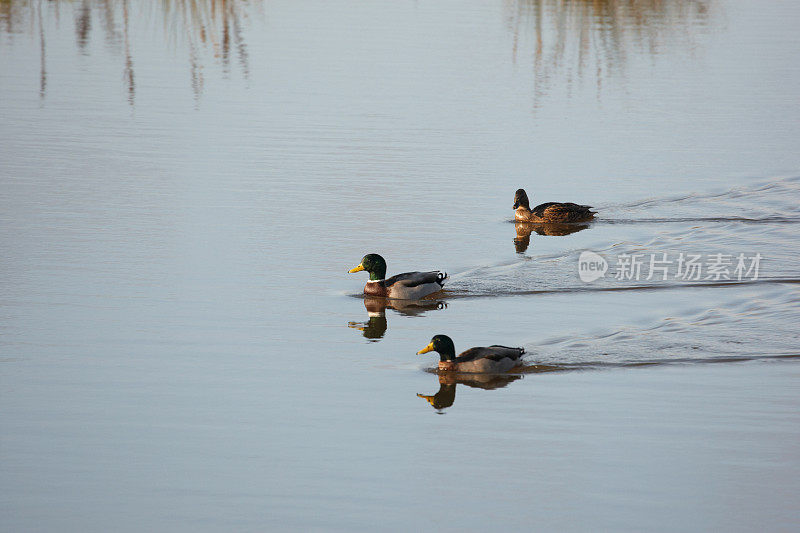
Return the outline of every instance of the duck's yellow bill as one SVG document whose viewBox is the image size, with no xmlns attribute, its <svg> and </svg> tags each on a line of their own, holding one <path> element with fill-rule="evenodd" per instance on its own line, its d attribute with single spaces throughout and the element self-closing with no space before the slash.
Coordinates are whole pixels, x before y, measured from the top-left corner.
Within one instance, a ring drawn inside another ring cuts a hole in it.
<svg viewBox="0 0 800 533">
<path fill-rule="evenodd" d="M 417 355 L 427 353 L 434 350 L 433 343 L 431 342 L 425 347 L 419 351 L 418 350 Z"/>
<path fill-rule="evenodd" d="M 363 264 L 359 264 L 359 265 L 349 270 L 348 273 L 354 273 L 365 270 Z"/>
</svg>

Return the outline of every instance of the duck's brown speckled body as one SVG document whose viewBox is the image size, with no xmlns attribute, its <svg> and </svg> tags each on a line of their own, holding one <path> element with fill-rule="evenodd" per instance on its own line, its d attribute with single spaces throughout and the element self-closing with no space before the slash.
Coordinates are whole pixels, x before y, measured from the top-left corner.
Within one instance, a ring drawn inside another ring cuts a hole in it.
<svg viewBox="0 0 800 533">
<path fill-rule="evenodd" d="M 514 206 L 515 212 L 515 220 L 522 222 L 545 223 L 562 223 L 585 222 L 593 219 L 595 214 L 590 206 L 571 203 L 548 202 L 538 205 L 531 210 L 528 197 L 524 189 L 517 189 L 515 196 Z"/>
</svg>

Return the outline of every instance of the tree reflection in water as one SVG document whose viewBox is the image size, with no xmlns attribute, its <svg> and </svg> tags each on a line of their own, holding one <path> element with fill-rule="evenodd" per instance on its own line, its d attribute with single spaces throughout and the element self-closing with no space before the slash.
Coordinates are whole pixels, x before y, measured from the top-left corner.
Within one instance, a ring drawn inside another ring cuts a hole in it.
<svg viewBox="0 0 800 533">
<path fill-rule="evenodd" d="M 567 80 L 568 87 L 580 79 L 593 80 L 599 94 L 605 80 L 614 77 L 624 79 L 626 65 L 630 55 L 641 52 L 655 56 L 668 47 L 685 46 L 689 52 L 694 48 L 698 29 L 706 28 L 712 12 L 712 0 L 571 0 L 518 0 L 507 4 L 507 24 L 512 34 L 512 53 L 515 64 L 529 64 L 534 74 L 533 79 L 534 107 L 538 107 L 555 80 Z"/>
<path fill-rule="evenodd" d="M 40 42 L 40 96 L 44 99 L 47 86 L 47 33 L 49 24 L 59 25 L 68 13 L 74 21 L 75 40 L 79 53 L 88 55 L 90 42 L 99 27 L 105 45 L 122 56 L 122 74 L 129 103 L 134 106 L 136 90 L 135 62 L 131 37 L 132 20 L 161 20 L 167 33 L 167 37 L 188 50 L 190 83 L 196 100 L 202 95 L 204 85 L 203 70 L 204 62 L 209 59 L 220 62 L 225 72 L 230 73 L 231 63 L 235 60 L 244 78 L 249 78 L 249 53 L 243 34 L 245 23 L 252 12 L 261 10 L 261 2 L 249 2 L 242 0 L 167 0 L 137 3 L 126 0 L 83 0 L 79 2 L 64 2 L 40 0 L 0 0 L 0 32 L 12 37 L 21 33 L 35 33 Z"/>
</svg>

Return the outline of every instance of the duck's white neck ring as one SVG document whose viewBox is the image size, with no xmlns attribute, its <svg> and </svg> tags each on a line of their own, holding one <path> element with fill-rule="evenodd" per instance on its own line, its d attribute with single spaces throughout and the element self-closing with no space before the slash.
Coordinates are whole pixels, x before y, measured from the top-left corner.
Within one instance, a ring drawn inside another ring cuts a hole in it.
<svg viewBox="0 0 800 533">
<path fill-rule="evenodd" d="M 385 281 L 385 279 L 380 279 L 382 280 L 368 280 L 367 283 L 379 283 Z"/>
</svg>

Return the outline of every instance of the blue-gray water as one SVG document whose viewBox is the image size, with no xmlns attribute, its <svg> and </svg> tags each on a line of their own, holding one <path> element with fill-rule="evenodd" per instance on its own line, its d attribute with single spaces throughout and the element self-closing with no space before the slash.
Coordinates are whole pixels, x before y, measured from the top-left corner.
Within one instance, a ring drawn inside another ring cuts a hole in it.
<svg viewBox="0 0 800 533">
<path fill-rule="evenodd" d="M 800 320 L 800 63 L 797 58 L 799 7 L 791 3 L 719 2 L 404 1 L 394 2 L 85 2 L 8 1 L 0 3 L 0 434 L 0 527 L 3 531 L 452 530 L 795 530 L 800 519 L 800 375 L 797 325 Z M 497 343 L 527 348 L 525 372 L 504 378 L 454 380 L 431 373 L 436 357 L 414 355 L 436 332 L 451 335 L 458 349 Z M 614 279 L 619 256 L 726 255 L 763 256 L 757 280 L 680 280 L 673 264 L 666 279 Z M 432 302 L 384 307 L 358 296 L 367 276 L 346 274 L 369 251 L 386 256 L 390 273 L 439 268 L 451 273 L 450 289 Z M 587 228 L 566 235 L 514 226 L 511 205 L 518 187 L 526 188 L 534 204 L 552 200 L 592 204 L 600 214 Z M 606 277 L 587 284 L 578 277 L 578 257 L 589 249 L 611 263 Z"/>
</svg>

